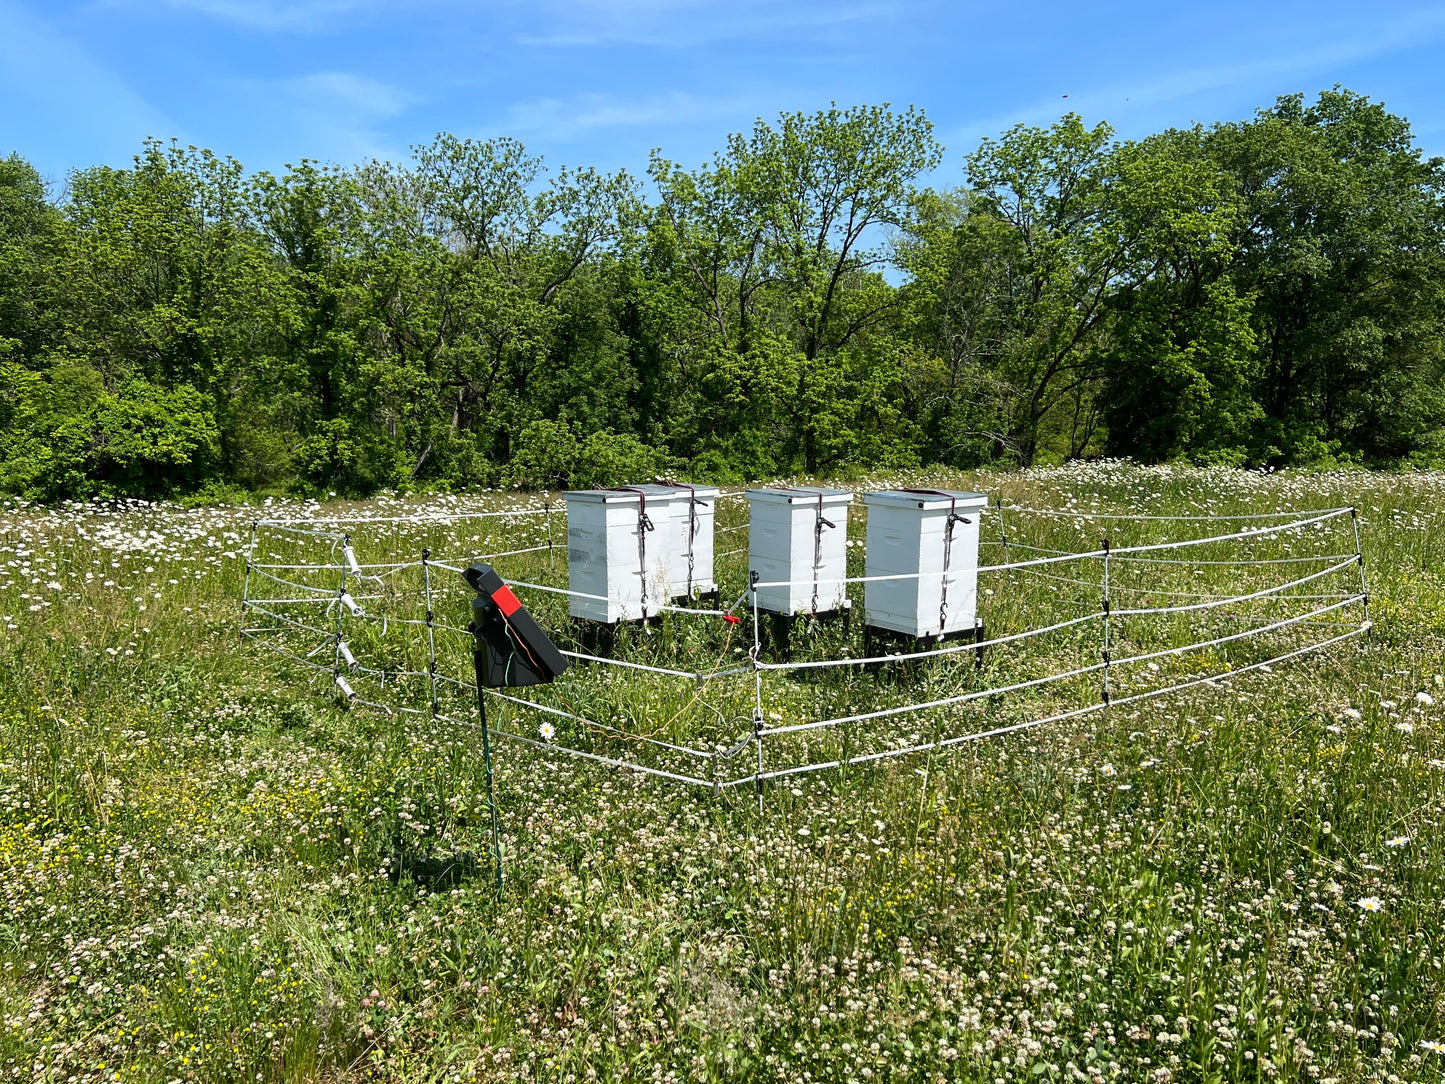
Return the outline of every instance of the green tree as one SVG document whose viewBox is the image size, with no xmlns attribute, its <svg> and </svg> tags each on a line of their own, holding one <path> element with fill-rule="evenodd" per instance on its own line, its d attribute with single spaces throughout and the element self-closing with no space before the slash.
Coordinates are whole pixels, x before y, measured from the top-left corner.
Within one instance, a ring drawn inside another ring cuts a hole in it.
<svg viewBox="0 0 1445 1084">
<path fill-rule="evenodd" d="M 34 359 L 48 346 L 53 345 L 57 312 L 52 268 L 56 249 L 61 242 L 64 224 L 61 214 L 49 200 L 46 185 L 36 170 L 16 153 L 0 161 L 0 358 Z"/>
<path fill-rule="evenodd" d="M 1289 462 L 1342 451 L 1393 459 L 1441 440 L 1445 353 L 1442 323 L 1445 249 L 1445 160 L 1423 158 L 1406 121 L 1364 97 L 1336 87 L 1306 107 L 1302 94 L 1285 97 L 1250 122 L 1218 125 L 1207 134 L 1206 149 L 1236 184 L 1245 216 L 1231 273 L 1236 293 L 1253 295 L 1252 319 L 1259 350 L 1256 394 L 1264 415 L 1253 454 L 1262 461 Z"/>
<path fill-rule="evenodd" d="M 1093 400 L 1100 378 L 1098 350 L 1112 292 L 1132 273 L 1133 240 L 1119 232 L 1114 209 L 1116 167 L 1111 128 L 1105 123 L 1089 129 L 1072 113 L 1048 129 L 1018 125 L 997 141 L 986 139 L 966 160 L 968 191 L 950 200 L 936 198 L 925 204 L 919 228 L 904 240 L 905 260 L 918 290 L 913 309 L 931 349 L 945 361 L 947 372 L 934 403 L 934 446 L 953 450 L 983 443 L 1027 466 L 1047 445 L 1053 454 L 1078 455 L 1089 446 L 1097 423 Z M 969 408 L 968 399 L 981 391 L 989 403 L 982 412 Z M 1062 446 L 1050 438 L 1062 432 Z"/>
<path fill-rule="evenodd" d="M 695 320 L 685 329 L 703 362 L 698 383 L 716 399 L 762 401 L 753 424 L 775 429 L 773 466 L 796 460 L 809 472 L 839 464 L 859 452 L 853 422 L 863 416 L 882 417 L 872 406 L 889 378 L 873 369 L 894 364 L 894 352 L 870 341 L 896 315 L 897 293 L 880 274 L 890 260 L 885 231 L 908 225 L 916 177 L 939 163 L 941 152 L 925 115 L 913 109 L 896 114 L 884 106 L 781 115 L 776 127 L 759 120 L 750 135 L 734 134 L 709 168 L 688 172 L 656 155 L 650 172 L 662 198 L 657 225 L 661 270 L 675 277 Z M 717 447 L 717 431 L 696 434 L 697 445 Z"/>
<path fill-rule="evenodd" d="M 1202 129 L 1171 132 L 1120 148 L 1117 157 L 1117 229 L 1135 240 L 1141 259 L 1133 276 L 1116 290 L 1109 303 L 1111 320 L 1102 352 L 1107 383 L 1102 395 L 1110 452 L 1150 461 L 1184 458 L 1240 464 L 1249 460 L 1261 412 L 1255 399 L 1256 341 L 1250 322 L 1252 296 L 1238 290 L 1231 275 L 1244 213 L 1230 180 L 1204 152 Z"/>
</svg>

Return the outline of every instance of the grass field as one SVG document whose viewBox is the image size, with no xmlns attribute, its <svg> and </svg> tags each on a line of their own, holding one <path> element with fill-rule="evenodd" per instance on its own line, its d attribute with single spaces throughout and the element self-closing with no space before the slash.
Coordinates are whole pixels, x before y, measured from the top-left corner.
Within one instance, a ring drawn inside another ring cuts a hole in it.
<svg viewBox="0 0 1445 1084">
<path fill-rule="evenodd" d="M 1371 592 L 1372 633 L 1278 667 L 943 752 L 794 777 L 720 795 L 503 743 L 496 758 L 508 888 L 495 894 L 479 736 L 465 727 L 342 704 L 321 676 L 241 641 L 239 600 L 250 524 L 261 514 L 303 515 L 304 505 L 215 509 L 92 506 L 0 509 L 0 1079 L 57 1081 L 546 1080 L 1433 1080 L 1445 1078 L 1445 989 L 1442 978 L 1445 643 L 1445 476 L 1276 474 L 1096 464 L 1006 476 L 909 476 L 904 482 L 986 490 L 1016 504 L 1081 513 L 1009 523 L 1013 545 L 1090 550 L 1101 532 L 1087 511 L 1195 514 L 1358 505 Z M 1093 660 L 1098 645 L 1082 632 L 943 666 L 768 675 L 769 718 L 781 724 L 1002 684 Z M 751 684 L 711 694 L 577 667 L 545 695 L 653 737 L 719 742 L 749 723 Z M 979 699 L 920 719 L 770 741 L 769 767 L 803 764 L 927 734 L 966 733 L 1095 701 L 1099 679 L 1093 674 L 1002 701 Z M 1032 627 L 1097 603 L 1097 584 L 1009 574 L 981 604 L 992 633 Z M 680 616 L 618 645 L 631 657 L 697 668 L 735 658 L 752 633 Z M 1260 661 L 1311 639 L 1298 627 L 1118 672 L 1116 694 Z M 1271 580 L 1201 562 L 1115 573 L 1115 591 L 1235 594 Z M 1116 653 L 1158 650 L 1242 626 L 1217 611 L 1116 622 Z M 513 493 L 366 502 L 356 514 L 522 506 L 532 498 Z M 373 544 L 393 551 L 533 540 L 401 527 Z M 858 629 L 824 626 L 796 646 L 802 660 L 862 650 Z M 1268 553 L 1353 551 L 1323 531 L 1270 540 Z M 633 748 L 623 737 L 559 725 L 558 740 L 604 753 Z M 357 652 L 415 657 L 415 641 L 356 631 Z M 1177 522 L 1110 527 L 1119 544 L 1179 536 Z M 466 592 L 444 580 L 436 610 L 464 624 Z M 545 576 L 545 553 L 498 563 L 510 577 Z M 523 594 L 547 625 L 566 635 L 561 603 Z M 535 735 L 539 717 L 510 706 L 495 721 Z M 722 561 L 724 582 L 742 589 L 745 558 Z M 465 644 L 440 648 L 446 667 L 465 673 Z M 389 696 L 428 696 L 403 681 Z"/>
</svg>

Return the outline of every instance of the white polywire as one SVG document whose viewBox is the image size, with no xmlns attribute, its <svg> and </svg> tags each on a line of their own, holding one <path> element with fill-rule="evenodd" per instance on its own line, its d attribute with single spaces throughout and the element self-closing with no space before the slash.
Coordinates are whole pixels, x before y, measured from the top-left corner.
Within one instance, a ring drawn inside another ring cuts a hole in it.
<svg viewBox="0 0 1445 1084">
<path fill-rule="evenodd" d="M 1241 632 L 1167 649 L 1112 660 L 1116 666 L 1149 661 L 1156 659 L 1178 655 L 1203 648 L 1213 647 L 1299 624 L 1362 601 L 1363 595 L 1352 595 L 1344 598 L 1327 606 L 1267 624 L 1254 627 Z"/>
<path fill-rule="evenodd" d="M 426 526 L 453 523 L 461 520 L 515 516 L 543 515 L 548 509 L 541 507 L 523 509 L 477 512 L 440 513 L 425 511 L 409 516 L 391 517 L 341 517 L 321 516 L 292 520 L 257 520 L 257 526 L 300 531 L 305 530 L 293 525 L 298 523 L 322 525 L 373 525 L 404 524 L 416 526 Z M 334 536 L 339 540 L 340 534 Z"/>
<path fill-rule="evenodd" d="M 763 734 L 792 733 L 905 714 L 931 708 L 950 706 L 1078 677 L 1103 670 L 1107 664 L 1103 662 L 1006 686 L 991 688 L 932 701 L 897 706 L 877 711 L 762 730 Z M 1224 644 L 1284 628 L 1333 611 L 1362 600 L 1363 596 L 1356 595 L 1326 607 L 1241 632 L 1160 651 L 1110 660 L 1116 666 L 1146 661 Z"/>
<path fill-rule="evenodd" d="M 336 587 L 319 587 L 295 582 L 272 574 L 256 566 L 252 566 L 251 570 L 265 578 L 291 588 L 318 593 L 324 595 L 330 595 L 334 597 L 336 593 Z"/>
<path fill-rule="evenodd" d="M 1070 553 L 1074 551 L 1035 546 L 1026 544 L 1014 540 L 1009 543 L 1016 549 L 1042 553 L 1060 555 Z"/>
<path fill-rule="evenodd" d="M 325 636 L 334 636 L 334 630 L 328 631 L 296 621 L 288 616 L 266 609 L 264 604 L 269 600 L 253 600 L 250 604 L 251 610 L 265 615 L 275 620 L 283 622 L 299 630 Z"/>
<path fill-rule="evenodd" d="M 1224 535 L 1118 548 L 1112 551 L 1110 560 L 1121 560 L 1136 563 L 1172 563 L 1196 565 L 1266 565 L 1325 559 L 1334 560 L 1340 556 L 1264 559 L 1240 558 L 1227 560 L 1143 559 L 1123 555 L 1178 549 L 1232 540 L 1257 538 L 1302 528 L 1326 521 L 1348 513 L 1347 509 L 1314 518 Z M 1075 560 L 1101 558 L 1105 555 L 1102 549 L 989 566 L 980 566 L 977 570 L 979 574 L 1040 566 Z"/>
<path fill-rule="evenodd" d="M 241 632 L 265 650 L 284 656 L 303 666 L 316 671 L 330 674 L 334 674 L 334 667 L 319 664 L 306 657 L 300 656 L 262 638 L 285 631 L 280 629 L 246 628 Z M 327 632 L 325 641 L 317 649 L 334 644 L 334 634 Z"/>
<path fill-rule="evenodd" d="M 316 596 L 300 598 L 263 598 L 252 600 L 258 604 L 278 605 L 283 604 L 294 604 L 312 606 L 325 605 L 326 610 L 331 610 L 335 602 L 335 590 L 334 587 L 331 591 L 331 597 Z M 385 599 L 386 595 L 375 594 L 371 595 L 352 596 L 358 601 Z"/>
<path fill-rule="evenodd" d="M 755 727 L 726 752 L 682 746 L 639 735 L 565 711 L 502 693 L 496 694 L 516 704 L 574 720 L 630 740 L 719 763 L 717 757 L 727 760 L 755 740 L 759 746 L 757 770 L 735 780 L 706 780 L 539 741 L 493 729 L 498 736 L 612 766 L 700 786 L 734 786 L 751 781 L 756 783 L 793 774 L 945 747 L 1101 710 L 1102 702 L 1054 716 L 989 731 L 821 764 L 806 765 L 766 772 L 762 762 L 762 739 L 769 734 L 784 734 L 957 704 L 1087 675 L 1110 664 L 1100 663 L 1015 684 L 932 701 L 830 720 L 817 720 L 789 727 L 767 728 L 763 726 L 762 671 L 892 662 L 969 651 L 1025 639 L 1081 625 L 1103 616 L 1096 612 L 1046 627 L 981 642 L 963 643 L 935 650 L 857 659 L 834 659 L 797 663 L 762 663 L 758 656 L 760 631 L 755 616 L 753 653 L 748 667 L 708 673 L 696 673 L 563 651 L 573 658 L 698 681 L 751 672 L 756 676 Z M 1335 598 L 1333 603 L 1310 612 L 1213 639 L 1111 661 L 1114 666 L 1136 663 L 1208 648 L 1311 621 L 1364 600 L 1364 592 L 1342 598 L 1334 595 L 1286 595 L 1282 593 L 1341 571 L 1358 560 L 1358 554 L 1279 558 L 1195 561 L 1157 557 L 1129 557 L 1206 544 L 1273 535 L 1315 526 L 1352 510 L 1331 508 L 1294 521 L 1209 537 L 1116 548 L 1109 559 L 1142 563 L 1244 566 L 1330 561 L 1335 564 L 1289 582 L 1235 597 L 1126 587 L 1136 593 L 1207 599 L 1201 602 L 1159 607 L 1141 607 L 1112 611 L 1117 616 L 1199 612 L 1251 601 L 1290 602 Z M 380 676 L 384 689 L 387 677 L 428 677 L 465 690 L 473 684 L 435 672 L 378 670 L 358 665 L 346 642 L 338 630 L 331 634 L 266 608 L 270 605 L 299 604 L 326 605 L 327 614 L 339 603 L 354 616 L 376 620 L 385 618 L 367 614 L 346 589 L 319 588 L 270 575 L 267 569 L 337 571 L 359 577 L 364 569 L 380 568 L 392 573 L 419 563 L 360 565 L 348 542 L 342 550 L 342 565 L 248 565 L 248 570 L 318 597 L 300 599 L 250 600 L 248 586 L 246 603 L 259 613 L 286 626 L 324 637 L 317 651 L 336 643 L 339 662 L 344 661 L 356 672 Z M 1371 626 L 1366 613 L 1364 623 L 1339 636 L 1246 667 L 1160 689 L 1113 699 L 1115 705 L 1167 694 L 1282 661 L 1332 645 L 1364 632 Z M 546 513 L 546 507 L 488 513 L 461 513 L 431 517 L 324 519 L 319 523 L 406 523 L 420 526 L 449 523 L 481 516 L 516 516 Z M 1271 513 L 1230 516 L 1137 516 L 1053 511 L 1044 513 L 1064 518 L 1199 521 L 1276 519 L 1297 513 Z M 1052 554 L 1045 558 L 981 567 L 978 572 L 1021 570 L 1057 563 L 1105 557 L 1105 550 L 1070 553 L 1022 545 L 1018 548 Z M 331 673 L 333 668 L 320 666 L 287 650 L 272 638 L 285 632 L 285 628 L 246 628 L 241 631 L 261 646 L 317 671 Z M 910 574 L 852 577 L 817 581 L 823 584 L 876 582 L 953 575 L 948 569 Z M 351 702 L 384 710 L 426 715 L 417 709 L 378 703 L 360 698 L 338 671 L 333 677 Z M 260 521 L 256 524 L 339 542 L 342 537 L 300 527 L 294 522 Z M 517 581 L 515 587 L 612 602 L 606 597 Z M 812 579 L 796 581 L 768 581 L 750 585 L 756 616 L 756 588 L 813 583 Z M 540 552 L 550 546 L 538 546 L 467 559 L 482 560 Z M 715 616 L 715 612 L 668 606 L 671 611 L 697 616 Z M 405 619 L 394 619 L 401 623 L 439 627 L 470 636 L 470 631 Z M 1099 585 L 1088 581 L 1069 581 L 1064 577 L 1046 577 L 1093 588 Z M 435 719 L 475 727 L 468 723 L 435 713 Z M 432 561 L 448 571 L 461 572 L 462 568 Z M 1014 505 L 1006 511 L 1021 512 L 1040 511 Z M 745 523 L 721 531 L 745 529 Z M 367 599 L 396 596 L 368 595 Z"/>
<path fill-rule="evenodd" d="M 292 522 L 259 520 L 255 522 L 254 527 L 280 530 L 319 538 L 334 542 L 342 541 L 343 535 L 339 532 L 324 532 L 297 526 Z"/>
<path fill-rule="evenodd" d="M 1323 561 L 1337 561 L 1354 554 L 1320 554 L 1315 555 L 1279 558 L 1249 558 L 1229 560 L 1202 560 L 1155 558 L 1138 558 L 1128 557 L 1119 559 L 1127 563 L 1158 565 L 1165 564 L 1195 566 L 1221 566 L 1232 567 L 1245 566 L 1249 567 L 1312 563 Z"/>
<path fill-rule="evenodd" d="M 361 619 L 386 624 L 403 625 L 419 627 L 426 627 L 430 624 L 431 628 L 454 633 L 469 637 L 473 635 L 471 630 L 434 621 L 430 623 L 423 619 L 394 617 L 388 614 L 374 614 L 365 612 L 353 615 Z"/>
<path fill-rule="evenodd" d="M 828 659 L 797 662 L 765 663 L 760 661 L 756 664 L 760 670 L 796 670 L 905 661 L 914 659 L 963 653 L 1014 642 L 1062 630 L 1098 619 L 1102 616 L 1099 611 L 1047 626 L 982 641 L 972 641 L 951 646 L 923 651 L 846 659 Z"/>
<path fill-rule="evenodd" d="M 1368 631 L 1373 625 L 1365 622 L 1346 633 L 1255 663 L 1165 687 L 1114 699 L 1109 706 L 1101 702 L 1051 716 L 924 744 L 857 756 L 849 759 L 810 764 L 758 775 L 750 774 L 722 782 L 724 788 L 822 770 L 827 770 L 922 752 L 926 752 L 1030 729 L 1134 702 L 1170 694 L 1205 684 L 1211 684 L 1324 649 Z"/>
<path fill-rule="evenodd" d="M 519 742 L 538 748 L 596 762 L 613 768 L 629 770 L 678 782 L 710 788 L 715 784 L 711 781 L 582 751 L 530 738 L 504 730 L 490 725 L 487 732 L 491 735 Z M 457 725 L 474 729 L 481 729 L 479 724 L 440 715 L 435 718 Z"/>
<path fill-rule="evenodd" d="M 1303 528 L 1322 523 L 1350 514 L 1351 508 L 1329 510 L 1321 514 L 1283 524 L 1277 524 L 1228 534 L 1195 539 L 1186 539 L 1168 542 L 1145 544 L 1111 549 L 1111 558 L 1123 554 L 1134 554 L 1181 548 L 1233 540 L 1263 537 Z"/>
<path fill-rule="evenodd" d="M 761 670 L 796 670 L 895 662 L 975 651 L 1061 630 L 1103 618 L 1103 611 L 1097 611 L 1048 626 L 987 640 L 970 642 L 932 650 L 848 659 L 831 659 L 776 663 L 757 663 Z M 1284 591 L 1349 567 L 1356 560 L 1352 557 L 1331 568 L 1310 574 L 1293 581 L 1244 595 L 1227 597 L 1209 602 L 1160 607 L 1112 609 L 1115 616 L 1131 616 L 1179 613 L 1211 608 L 1258 599 Z M 1339 594 L 1320 597 L 1339 598 Z"/>
<path fill-rule="evenodd" d="M 1306 519 L 1223 535 L 1117 548 L 1110 551 L 1111 560 L 1126 555 L 1178 549 L 1239 539 L 1263 537 L 1294 529 L 1300 529 L 1347 514 L 1349 510 L 1345 509 Z M 978 566 L 978 574 L 1036 567 L 1065 562 L 1104 558 L 1105 550 L 1097 549 L 989 566 Z M 932 578 L 950 575 L 947 570 L 931 570 L 926 572 L 872 576 L 827 578 L 816 580 L 821 585 L 846 584 Z M 753 589 L 811 585 L 814 581 L 810 580 L 762 581 L 752 585 Z M 1228 564 L 1245 564 L 1268 563 L 1263 561 L 1239 560 Z"/>
<path fill-rule="evenodd" d="M 522 555 L 546 551 L 552 548 L 549 544 L 487 554 L 483 554 L 463 559 L 470 563 L 490 561 L 505 557 Z M 464 572 L 464 568 L 438 560 L 431 560 L 430 565 L 460 574 Z"/>
<path fill-rule="evenodd" d="M 599 664 L 656 673 L 666 676 L 684 678 L 691 681 L 700 682 L 752 672 L 752 667 L 721 670 L 691 672 L 587 654 L 570 650 L 558 649 L 559 653 L 567 657 Z"/>
<path fill-rule="evenodd" d="M 1062 518 L 1100 519 L 1139 521 L 1202 522 L 1254 520 L 1259 519 L 1275 519 L 1287 516 L 1299 516 L 1303 510 L 1282 511 L 1267 513 L 1206 515 L 1181 515 L 1177 516 L 1116 513 L 1083 512 L 1063 510 L 1043 510 L 1014 505 L 1010 505 L 1000 511 L 1019 512 Z M 1324 513 L 1349 512 L 1349 507 L 1313 510 Z"/>
<path fill-rule="evenodd" d="M 777 735 L 803 732 L 904 714 L 965 703 L 994 696 L 998 696 L 1094 673 L 1103 669 L 1105 664 L 1101 662 L 1069 671 L 1056 673 L 1006 686 L 999 686 L 941 699 L 904 705 L 851 716 L 824 719 L 778 727 L 764 728 L 758 731 L 759 735 Z"/>
<path fill-rule="evenodd" d="M 530 583 L 511 579 L 508 584 L 513 587 L 564 595 L 571 597 L 609 602 L 617 600 L 605 596 L 574 591 L 570 589 Z"/>
<path fill-rule="evenodd" d="M 622 660 L 606 658 L 568 650 L 558 649 L 560 654 L 570 658 L 606 665 L 655 673 L 662 675 L 695 680 L 702 676 L 696 673 L 638 663 Z"/>
<path fill-rule="evenodd" d="M 564 718 L 611 732 L 631 741 L 639 741 L 676 752 L 700 758 L 712 759 L 712 751 L 677 745 L 643 735 L 633 734 L 616 727 L 561 709 L 545 705 L 523 698 L 492 690 L 492 694 L 504 700 L 551 715 Z M 559 745 L 558 748 L 568 748 Z"/>
<path fill-rule="evenodd" d="M 1217 608 L 1242 602 L 1246 602 L 1270 596 L 1336 573 L 1355 564 L 1354 556 L 1330 567 L 1310 574 L 1287 583 L 1262 589 L 1248 594 L 1212 599 L 1200 602 L 1163 607 L 1113 608 L 1112 613 L 1117 616 L 1129 616 L 1155 614 L 1177 614 Z"/>
<path fill-rule="evenodd" d="M 294 571 L 307 570 L 316 572 L 351 570 L 351 566 L 340 564 L 283 564 L 268 563 L 264 564 L 253 564 L 253 569 L 290 570 Z M 361 570 L 381 570 L 394 571 L 418 565 L 418 562 L 393 563 L 375 563 L 359 564 L 354 567 Z"/>
</svg>

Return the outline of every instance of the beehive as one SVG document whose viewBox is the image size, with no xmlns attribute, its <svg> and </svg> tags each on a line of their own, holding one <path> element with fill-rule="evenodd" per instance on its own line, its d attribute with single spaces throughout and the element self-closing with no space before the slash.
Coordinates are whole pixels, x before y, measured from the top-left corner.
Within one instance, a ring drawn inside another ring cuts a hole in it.
<svg viewBox="0 0 1445 1084">
<path fill-rule="evenodd" d="M 669 574 L 670 594 L 675 598 L 686 598 L 715 591 L 714 570 L 714 532 L 716 504 L 720 491 L 717 487 L 675 483 L 669 487 L 679 495 L 672 518 L 673 530 L 669 554 Z"/>
<path fill-rule="evenodd" d="M 569 608 L 572 616 L 610 624 L 652 616 L 671 599 L 672 561 L 677 532 L 674 516 L 685 506 L 686 492 L 666 486 L 647 485 L 634 487 L 566 492 L 569 583 Z"/>
<path fill-rule="evenodd" d="M 808 612 L 827 613 L 846 605 L 846 584 L 840 582 L 846 575 L 847 513 L 853 496 L 849 491 L 808 487 L 787 488 L 779 487 L 750 490 L 745 493 L 750 505 L 749 542 L 749 566 L 759 582 L 791 581 L 789 586 L 763 587 L 757 591 L 758 609 L 781 614 Z"/>
<path fill-rule="evenodd" d="M 939 490 L 891 490 L 865 494 L 863 500 L 867 509 L 866 576 L 902 575 L 909 578 L 865 583 L 865 624 L 915 637 L 939 637 L 977 628 L 977 575 L 980 520 L 989 500 L 985 494 Z"/>
</svg>

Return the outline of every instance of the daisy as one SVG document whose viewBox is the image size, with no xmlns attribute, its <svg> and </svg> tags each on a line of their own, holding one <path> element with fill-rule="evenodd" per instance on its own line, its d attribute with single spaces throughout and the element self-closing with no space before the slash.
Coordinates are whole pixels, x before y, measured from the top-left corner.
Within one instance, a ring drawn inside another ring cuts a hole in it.
<svg viewBox="0 0 1445 1084">
<path fill-rule="evenodd" d="M 1424 707 L 1433 707 L 1435 702 L 1433 696 L 1423 690 L 1416 694 L 1415 699 L 1418 704 Z"/>
<path fill-rule="evenodd" d="M 1386 846 L 1392 848 L 1397 848 L 1402 847 L 1408 843 L 1411 838 L 1407 835 L 1400 835 L 1386 840 Z"/>
<path fill-rule="evenodd" d="M 549 722 L 542 722 L 539 727 L 539 733 L 543 740 L 547 741 L 551 741 L 555 735 L 555 727 Z"/>
<path fill-rule="evenodd" d="M 1445 1044 L 1439 1041 L 1425 1040 L 1421 1040 L 1419 1045 L 1423 1048 L 1434 1053 L 1445 1053 Z"/>
<path fill-rule="evenodd" d="M 1377 897 L 1362 897 L 1356 901 L 1358 906 L 1364 911 L 1374 913 L 1383 911 L 1383 902 Z"/>
</svg>

